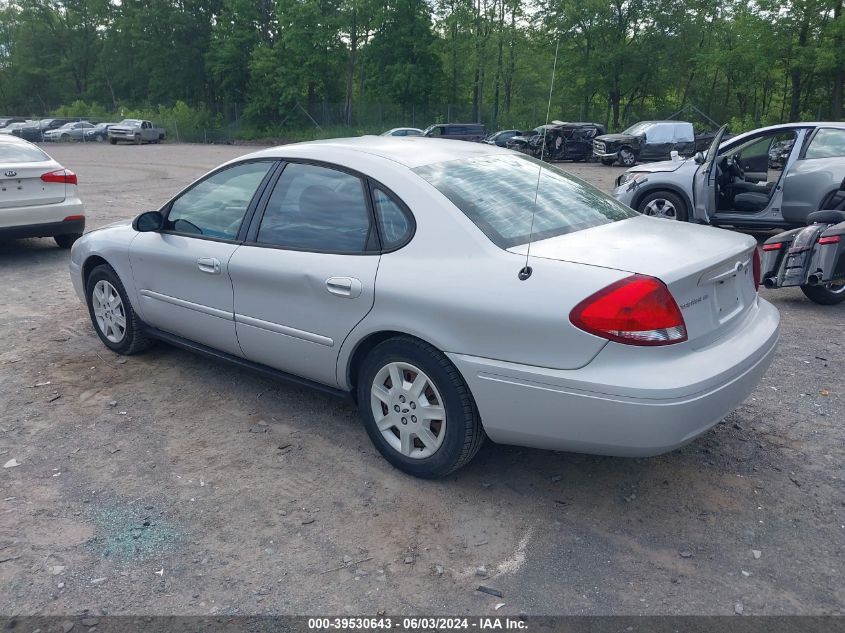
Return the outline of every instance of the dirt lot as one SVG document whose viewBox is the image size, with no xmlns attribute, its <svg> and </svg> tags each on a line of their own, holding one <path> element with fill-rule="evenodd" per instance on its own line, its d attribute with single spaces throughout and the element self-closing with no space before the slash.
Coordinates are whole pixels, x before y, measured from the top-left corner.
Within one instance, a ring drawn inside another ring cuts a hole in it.
<svg viewBox="0 0 845 633">
<path fill-rule="evenodd" d="M 782 340 L 774 365 L 756 392 L 727 420 L 686 448 L 658 458 L 633 460 L 548 452 L 487 444 L 469 467 L 443 482 L 416 481 L 390 468 L 371 446 L 350 405 L 315 392 L 275 382 L 162 345 L 141 356 L 117 358 L 99 342 L 67 276 L 68 254 L 46 239 L 0 244 L 0 341 L 0 465 L 14 458 L 20 465 L 0 470 L 0 614 L 237 614 L 284 613 L 609 614 L 842 614 L 845 609 L 845 484 L 845 386 L 845 305 L 828 309 L 808 302 L 798 291 L 762 292 L 782 311 Z M 92 228 L 155 207 L 202 172 L 250 148 L 176 145 L 127 147 L 62 145 L 50 148 L 56 159 L 78 173 Z M 608 190 L 619 169 L 574 165 L 572 171 Z M 501 590 L 503 599 L 476 592 L 479 583 Z M 490 577 L 475 575 L 482 565 Z"/>
</svg>

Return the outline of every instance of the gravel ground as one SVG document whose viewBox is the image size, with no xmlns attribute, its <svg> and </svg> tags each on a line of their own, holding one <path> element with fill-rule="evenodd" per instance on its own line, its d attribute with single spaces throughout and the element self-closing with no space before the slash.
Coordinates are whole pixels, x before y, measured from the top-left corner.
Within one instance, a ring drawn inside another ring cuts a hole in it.
<svg viewBox="0 0 845 633">
<path fill-rule="evenodd" d="M 781 310 L 783 322 L 780 350 L 763 383 L 735 413 L 691 445 L 665 456 L 635 460 L 539 451 L 487 444 L 471 465 L 443 482 L 418 481 L 391 469 L 370 445 L 352 405 L 162 345 L 141 356 L 118 358 L 99 342 L 66 274 L 68 254 L 45 239 L 1 243 L 0 366 L 0 464 L 15 459 L 19 466 L 0 469 L 0 614 L 324 614 L 328 613 L 555 614 L 733 614 L 740 603 L 744 614 L 842 614 L 845 609 L 845 498 L 843 494 L 843 376 L 845 305 L 831 308 L 809 303 L 799 291 L 761 292 Z M 133 147 L 55 145 L 49 151 L 79 176 L 91 228 L 155 207 L 207 169 L 250 150 L 242 147 L 171 145 Z M 593 165 L 567 165 L 573 172 L 607 190 L 620 170 Z M 500 590 L 503 599 L 476 592 L 479 583 Z"/>
</svg>

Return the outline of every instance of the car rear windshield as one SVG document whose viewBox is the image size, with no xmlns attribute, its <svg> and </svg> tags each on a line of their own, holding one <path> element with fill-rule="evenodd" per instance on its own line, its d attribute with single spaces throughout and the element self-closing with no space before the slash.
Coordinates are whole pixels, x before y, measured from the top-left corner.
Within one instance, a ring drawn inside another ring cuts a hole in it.
<svg viewBox="0 0 845 633">
<path fill-rule="evenodd" d="M 527 243 L 530 239 L 541 240 L 633 217 L 638 214 L 591 186 L 547 164 L 526 156 L 496 155 L 443 162 L 416 168 L 415 172 L 435 187 L 460 209 L 495 244 L 504 249 Z"/>
<path fill-rule="evenodd" d="M 20 143 L 0 143 L 0 164 L 10 163 L 31 162 L 43 162 L 49 160 L 48 156 L 38 148 L 32 145 Z"/>
</svg>

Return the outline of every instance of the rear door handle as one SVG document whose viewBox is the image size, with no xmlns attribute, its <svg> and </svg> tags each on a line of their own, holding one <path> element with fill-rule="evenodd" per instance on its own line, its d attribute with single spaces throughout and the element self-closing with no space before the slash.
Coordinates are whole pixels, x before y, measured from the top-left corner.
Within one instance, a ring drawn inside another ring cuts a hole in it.
<svg viewBox="0 0 845 633">
<path fill-rule="evenodd" d="M 346 298 L 356 298 L 361 295 L 363 288 L 362 283 L 357 278 L 343 277 L 332 277 L 326 280 L 326 288 L 329 293 Z"/>
<path fill-rule="evenodd" d="M 215 258 L 207 257 L 201 257 L 197 259 L 197 263 L 199 270 L 205 273 L 217 275 L 221 274 L 221 266 L 220 261 Z"/>
</svg>

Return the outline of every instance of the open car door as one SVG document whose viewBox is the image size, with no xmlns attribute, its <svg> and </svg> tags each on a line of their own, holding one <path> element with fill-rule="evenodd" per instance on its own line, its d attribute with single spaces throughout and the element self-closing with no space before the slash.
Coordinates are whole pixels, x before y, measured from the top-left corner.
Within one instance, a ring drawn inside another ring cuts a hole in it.
<svg viewBox="0 0 845 633">
<path fill-rule="evenodd" d="M 694 204 L 693 216 L 696 221 L 710 224 L 710 213 L 715 212 L 717 207 L 716 198 L 717 160 L 718 148 L 727 129 L 727 124 L 718 130 L 694 176 L 693 184 Z"/>
</svg>

